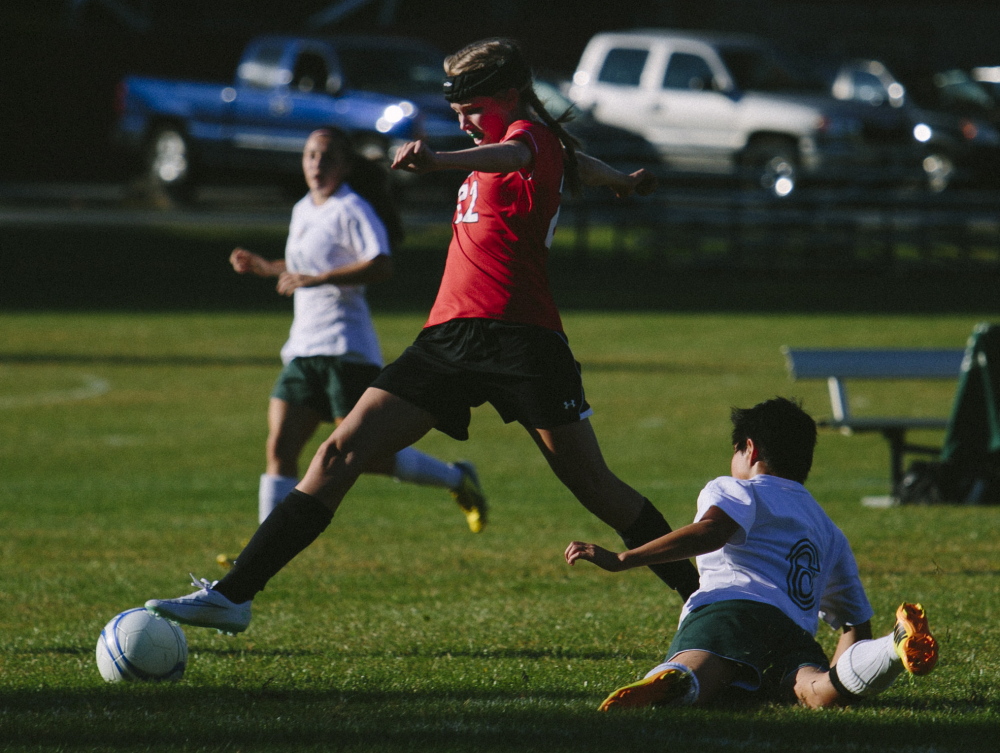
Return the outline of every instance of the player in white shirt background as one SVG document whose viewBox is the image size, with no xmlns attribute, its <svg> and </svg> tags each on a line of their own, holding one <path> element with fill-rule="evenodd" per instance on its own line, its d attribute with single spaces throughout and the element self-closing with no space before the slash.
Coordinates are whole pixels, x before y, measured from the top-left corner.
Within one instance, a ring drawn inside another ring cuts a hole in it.
<svg viewBox="0 0 1000 753">
<path fill-rule="evenodd" d="M 261 523 L 298 482 L 300 452 L 323 421 L 339 424 L 383 366 L 381 350 L 365 296 L 365 285 L 383 281 L 392 274 L 391 244 L 401 233 L 399 219 L 390 203 L 385 182 L 370 177 L 376 168 L 355 153 L 346 134 L 335 127 L 312 132 L 303 150 L 302 165 L 308 192 L 293 208 L 284 259 L 270 260 L 240 247 L 231 252 L 230 261 L 237 273 L 277 278 L 277 292 L 293 297 L 294 315 L 288 340 L 280 351 L 284 366 L 269 402 L 265 473 L 261 476 L 259 492 L 259 519 Z M 446 463 L 411 447 L 370 464 L 366 472 L 388 475 L 404 481 L 447 488 L 458 502 L 472 531 L 479 532 L 486 523 L 486 503 L 473 466 L 468 462 Z M 356 176 L 368 198 L 363 197 L 351 185 L 352 174 Z"/>
</svg>

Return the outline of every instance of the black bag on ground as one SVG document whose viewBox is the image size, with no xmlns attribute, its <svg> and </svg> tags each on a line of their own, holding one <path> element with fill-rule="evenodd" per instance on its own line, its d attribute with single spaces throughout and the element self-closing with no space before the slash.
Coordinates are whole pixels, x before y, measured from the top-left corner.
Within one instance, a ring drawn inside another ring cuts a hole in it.
<svg viewBox="0 0 1000 753">
<path fill-rule="evenodd" d="M 936 462 L 912 462 L 897 491 L 900 503 L 919 503 L 1000 504 L 1000 326 L 979 323 L 968 341 L 951 416 L 940 456 Z"/>
</svg>

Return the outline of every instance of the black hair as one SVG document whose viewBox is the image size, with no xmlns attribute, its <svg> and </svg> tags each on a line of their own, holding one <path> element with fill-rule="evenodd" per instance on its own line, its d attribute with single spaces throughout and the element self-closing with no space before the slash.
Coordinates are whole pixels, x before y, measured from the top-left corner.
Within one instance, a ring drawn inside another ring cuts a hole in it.
<svg viewBox="0 0 1000 753">
<path fill-rule="evenodd" d="M 817 436 L 816 423 L 802 408 L 799 402 L 779 397 L 758 404 L 751 408 L 731 408 L 732 443 L 735 450 L 742 451 L 746 449 L 748 439 L 752 440 L 762 460 L 773 475 L 804 483 L 811 469 Z"/>
<path fill-rule="evenodd" d="M 403 223 L 391 187 L 388 171 L 380 164 L 363 156 L 358 152 L 351 136 L 341 128 L 334 126 L 329 126 L 317 130 L 328 137 L 331 147 L 335 149 L 347 163 L 348 170 L 346 180 L 354 191 L 370 204 L 385 227 L 391 249 L 395 250 L 405 237 Z"/>
</svg>

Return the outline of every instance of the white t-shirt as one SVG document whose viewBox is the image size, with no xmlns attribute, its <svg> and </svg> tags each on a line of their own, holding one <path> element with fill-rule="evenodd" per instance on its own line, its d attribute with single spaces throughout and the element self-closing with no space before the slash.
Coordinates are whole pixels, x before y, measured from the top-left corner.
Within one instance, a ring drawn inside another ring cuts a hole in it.
<svg viewBox="0 0 1000 753">
<path fill-rule="evenodd" d="M 773 605 L 811 634 L 815 634 L 820 616 L 834 628 L 859 624 L 871 618 L 873 611 L 860 580 L 855 559 L 846 538 L 802 484 L 772 475 L 758 475 L 747 481 L 725 476 L 711 481 L 699 494 L 696 522 L 713 506 L 717 506 L 741 527 L 721 549 L 697 557 L 701 586 L 683 606 L 681 621 L 694 608 L 721 600 L 744 599 Z"/>
<path fill-rule="evenodd" d="M 320 274 L 336 268 L 390 254 L 388 239 L 384 226 L 371 206 L 345 183 L 321 205 L 315 205 L 308 194 L 293 207 L 285 254 L 287 271 L 306 274 Z M 289 337 L 281 352 L 282 361 L 286 364 L 296 357 L 324 355 L 344 357 L 355 362 L 382 365 L 381 351 L 365 297 L 365 285 L 325 285 L 297 288 L 294 293 L 294 317 Z"/>
</svg>

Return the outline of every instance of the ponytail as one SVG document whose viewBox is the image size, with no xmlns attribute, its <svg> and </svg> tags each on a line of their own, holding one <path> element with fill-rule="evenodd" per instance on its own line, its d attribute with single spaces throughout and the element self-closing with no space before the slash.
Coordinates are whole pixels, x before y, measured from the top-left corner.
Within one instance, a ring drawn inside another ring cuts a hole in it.
<svg viewBox="0 0 1000 753">
<path fill-rule="evenodd" d="M 580 147 L 580 141 L 564 128 L 563 124 L 572 118 L 572 108 L 568 109 L 557 118 L 550 114 L 539 99 L 530 83 L 526 90 L 521 91 L 521 95 L 524 100 L 536 114 L 556 135 L 562 144 L 564 151 L 564 170 L 566 187 L 573 196 L 578 195 L 582 189 L 582 183 L 579 173 L 579 168 L 576 150 Z"/>
</svg>

